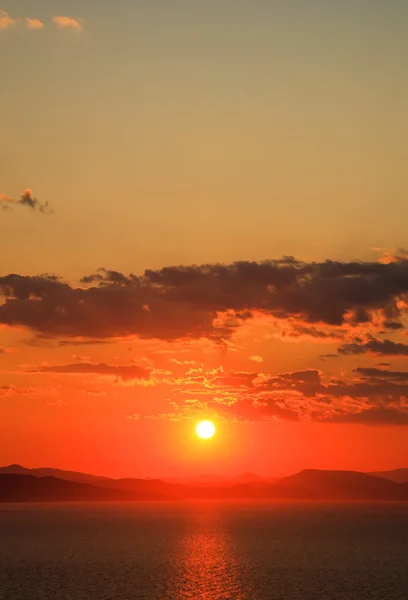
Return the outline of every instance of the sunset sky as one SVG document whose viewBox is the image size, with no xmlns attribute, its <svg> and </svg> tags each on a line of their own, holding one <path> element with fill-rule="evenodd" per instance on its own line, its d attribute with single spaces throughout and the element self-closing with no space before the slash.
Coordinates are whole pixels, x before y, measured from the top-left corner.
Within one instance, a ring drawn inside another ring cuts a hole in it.
<svg viewBox="0 0 408 600">
<path fill-rule="evenodd" d="M 175 477 L 198 473 L 284 475 L 308 467 L 371 470 L 408 466 L 408 180 L 405 173 L 408 162 L 408 3 L 402 0 L 267 0 L 0 0 L 0 464 L 19 463 L 28 467 L 51 466 L 114 476 Z M 218 428 L 214 440 L 200 441 L 193 430 L 199 419 L 212 419 Z"/>
</svg>

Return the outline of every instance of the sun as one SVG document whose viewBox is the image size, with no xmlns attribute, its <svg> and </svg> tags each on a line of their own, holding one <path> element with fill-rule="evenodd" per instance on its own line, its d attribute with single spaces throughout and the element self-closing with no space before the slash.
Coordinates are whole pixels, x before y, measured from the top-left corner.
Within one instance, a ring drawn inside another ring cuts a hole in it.
<svg viewBox="0 0 408 600">
<path fill-rule="evenodd" d="M 203 439 L 209 439 L 213 437 L 215 433 L 216 429 L 214 425 L 211 421 L 205 420 L 197 424 L 196 428 L 196 432 L 199 437 Z"/>
</svg>

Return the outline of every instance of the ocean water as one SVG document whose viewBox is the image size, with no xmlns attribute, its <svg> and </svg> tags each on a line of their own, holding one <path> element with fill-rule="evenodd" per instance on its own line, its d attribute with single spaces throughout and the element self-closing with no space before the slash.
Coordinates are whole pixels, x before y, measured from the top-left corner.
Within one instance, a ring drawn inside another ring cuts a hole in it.
<svg viewBox="0 0 408 600">
<path fill-rule="evenodd" d="M 136 599 L 155 600 L 408 600 L 408 506 L 404 504 L 298 504 L 136 503 L 132 504 L 76 504 L 0 505 L 0 599 L 5 600 L 132 600 Z"/>
</svg>

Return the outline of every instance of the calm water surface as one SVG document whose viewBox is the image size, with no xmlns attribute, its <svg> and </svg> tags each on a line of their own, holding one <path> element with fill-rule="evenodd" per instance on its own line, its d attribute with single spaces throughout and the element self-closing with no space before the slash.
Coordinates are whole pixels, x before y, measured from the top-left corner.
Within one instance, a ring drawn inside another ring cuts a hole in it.
<svg viewBox="0 0 408 600">
<path fill-rule="evenodd" d="M 213 504 L 170 503 L 166 504 L 87 505 L 82 504 L 20 505 L 0 505 L 0 598 L 6 600 L 131 600 L 136 599 L 155 600 L 320 600 L 408 600 L 408 506 L 404 504 L 311 505 Z"/>
</svg>

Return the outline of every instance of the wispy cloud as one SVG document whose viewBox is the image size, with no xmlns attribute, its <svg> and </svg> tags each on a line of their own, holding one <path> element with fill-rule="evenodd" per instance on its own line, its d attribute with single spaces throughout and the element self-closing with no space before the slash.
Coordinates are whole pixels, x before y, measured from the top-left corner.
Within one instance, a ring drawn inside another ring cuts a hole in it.
<svg viewBox="0 0 408 600">
<path fill-rule="evenodd" d="M 83 31 L 83 19 L 74 19 L 70 17 L 66 16 L 55 16 L 52 20 L 56 25 L 60 29 L 72 29 L 78 31 Z"/>
<path fill-rule="evenodd" d="M 25 23 L 26 29 L 31 30 L 40 30 L 44 28 L 45 26 L 43 22 L 38 19 L 25 18 Z"/>
<path fill-rule="evenodd" d="M 72 364 L 55 366 L 43 366 L 33 369 L 33 372 L 69 374 L 92 374 L 105 376 L 114 376 L 119 380 L 126 381 L 130 381 L 134 379 L 149 379 L 151 370 L 146 368 L 135 365 L 111 365 L 103 363 L 94 364 L 92 363 L 76 363 Z"/>
<path fill-rule="evenodd" d="M 22 17 L 12 17 L 5 10 L 0 9 L 0 30 L 6 30 L 18 25 L 18 28 L 24 28 L 30 31 L 38 31 L 45 28 L 45 23 L 38 18 Z M 75 19 L 68 16 L 58 15 L 51 18 L 52 22 L 56 25 L 58 29 L 68 29 L 78 31 L 78 32 L 83 30 L 83 19 L 79 18 Z"/>
<path fill-rule="evenodd" d="M 52 214 L 53 211 L 48 202 L 44 203 L 40 202 L 37 198 L 33 196 L 33 192 L 32 189 L 26 189 L 21 196 L 19 200 L 14 200 L 3 193 L 0 193 L 0 208 L 3 210 L 11 210 L 13 206 L 18 206 L 18 205 L 27 207 L 34 211 L 37 211 L 43 214 Z"/>
<path fill-rule="evenodd" d="M 10 15 L 3 10 L 0 10 L 0 30 L 4 30 L 10 28 L 14 26 L 16 22 L 16 19 L 11 18 Z"/>
<path fill-rule="evenodd" d="M 4 211 L 11 210 L 11 205 L 13 204 L 13 200 L 3 193 L 0 193 L 0 208 Z"/>
<path fill-rule="evenodd" d="M 263 358 L 260 356 L 258 356 L 254 355 L 256 356 L 251 356 L 250 359 L 252 362 L 261 363 L 263 362 Z"/>
<path fill-rule="evenodd" d="M 38 210 L 39 212 L 49 214 L 53 212 L 49 206 L 48 202 L 42 203 L 36 198 L 33 195 L 32 189 L 26 189 L 22 195 L 20 200 L 16 201 L 16 204 L 29 207 L 33 210 Z"/>
</svg>

